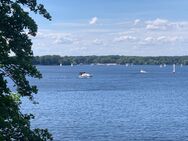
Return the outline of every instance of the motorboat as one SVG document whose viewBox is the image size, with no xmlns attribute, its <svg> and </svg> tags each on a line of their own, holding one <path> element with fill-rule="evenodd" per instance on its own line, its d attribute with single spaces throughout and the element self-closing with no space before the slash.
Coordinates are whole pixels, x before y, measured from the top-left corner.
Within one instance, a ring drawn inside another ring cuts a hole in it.
<svg viewBox="0 0 188 141">
<path fill-rule="evenodd" d="M 140 72 L 141 73 L 147 73 L 145 70 L 141 69 Z"/>
<path fill-rule="evenodd" d="M 79 74 L 79 78 L 88 78 L 92 77 L 92 75 L 88 73 L 84 72 L 80 72 Z"/>
</svg>

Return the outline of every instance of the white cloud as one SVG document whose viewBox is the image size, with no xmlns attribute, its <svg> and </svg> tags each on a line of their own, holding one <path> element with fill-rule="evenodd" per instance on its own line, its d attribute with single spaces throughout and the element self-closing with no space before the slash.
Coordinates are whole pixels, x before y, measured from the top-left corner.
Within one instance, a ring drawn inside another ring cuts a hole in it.
<svg viewBox="0 0 188 141">
<path fill-rule="evenodd" d="M 36 38 L 32 38 L 35 40 L 45 41 L 43 42 L 47 45 L 51 44 L 55 45 L 66 44 L 74 44 L 78 43 L 78 39 L 74 37 L 71 33 L 65 33 L 57 32 L 49 30 L 45 30 L 43 31 L 39 31 Z"/>
<path fill-rule="evenodd" d="M 135 21 L 134 19 L 134 25 L 136 25 L 140 23 L 142 21 L 140 19 L 136 19 Z"/>
<path fill-rule="evenodd" d="M 78 55 L 96 54 L 96 55 L 108 53 L 108 54 L 112 54 L 116 53 L 132 55 L 152 55 L 146 51 L 150 50 L 154 54 L 158 55 L 162 54 L 169 53 L 169 48 L 174 48 L 174 50 L 182 48 L 182 53 L 186 52 L 187 48 L 188 38 L 188 21 L 172 21 L 165 19 L 160 19 L 158 18 L 154 20 L 142 20 L 142 21 L 138 19 L 126 21 L 122 20 L 122 23 L 128 23 L 126 24 L 119 25 L 115 23 L 120 23 L 120 21 L 106 20 L 102 20 L 101 25 L 92 27 L 88 24 L 86 20 L 78 22 L 78 24 L 84 23 L 85 25 L 74 28 L 66 28 L 60 28 L 52 24 L 53 28 L 50 30 L 40 30 L 36 38 L 32 38 L 34 41 L 34 49 L 35 53 L 40 54 L 56 54 L 56 53 L 64 55 Z M 93 17 L 90 22 L 90 24 L 95 24 L 99 21 L 97 17 Z M 139 52 L 142 51 L 142 53 Z"/>
<path fill-rule="evenodd" d="M 152 30 L 156 30 L 159 29 L 163 30 L 167 29 L 167 28 L 170 24 L 168 20 L 162 19 L 157 18 L 156 20 L 152 21 L 146 21 L 146 29 Z"/>
<path fill-rule="evenodd" d="M 146 37 L 144 40 L 144 41 L 149 42 L 153 42 L 155 39 L 152 37 Z"/>
<path fill-rule="evenodd" d="M 121 36 L 114 39 L 115 42 L 119 42 L 128 41 L 135 41 L 137 38 L 133 36 L 125 35 L 126 36 Z"/>
<path fill-rule="evenodd" d="M 171 29 L 176 30 L 183 29 L 187 28 L 188 30 L 188 22 L 186 21 L 179 21 L 175 22 L 164 19 L 156 18 L 158 19 L 156 19 L 152 21 L 147 21 L 145 22 L 146 26 L 146 29 L 149 30 L 173 30 Z"/>
<path fill-rule="evenodd" d="M 167 41 L 167 37 L 165 36 L 160 36 L 159 38 L 158 36 L 156 40 L 159 41 L 163 41 L 161 42 L 166 41 Z"/>
<path fill-rule="evenodd" d="M 102 40 L 99 39 L 95 39 L 95 41 L 94 39 L 92 43 L 96 45 L 103 45 L 104 44 Z"/>
<path fill-rule="evenodd" d="M 72 36 L 72 34 L 67 32 L 68 33 L 62 32 L 64 33 L 60 32 L 57 32 L 49 30 L 42 30 L 38 32 L 36 38 L 41 39 L 54 39 L 67 36 Z"/>
<path fill-rule="evenodd" d="M 153 44 L 157 45 L 162 44 L 171 44 L 175 43 L 179 41 L 181 41 L 182 38 L 181 37 L 173 36 L 159 36 L 155 37 L 149 36 L 147 37 L 145 37 L 144 40 L 141 41 L 141 44 L 145 45 L 148 44 Z"/>
<path fill-rule="evenodd" d="M 54 42 L 56 44 L 70 44 L 74 43 L 74 39 L 67 37 L 59 37 L 55 39 Z"/>
<path fill-rule="evenodd" d="M 97 23 L 98 19 L 97 17 L 93 17 L 89 22 L 89 24 L 91 24 L 92 25 Z"/>
<path fill-rule="evenodd" d="M 162 43 L 174 43 L 178 41 L 179 40 L 181 40 L 181 38 L 176 36 L 161 36 L 157 38 L 157 42 L 158 41 Z"/>
</svg>

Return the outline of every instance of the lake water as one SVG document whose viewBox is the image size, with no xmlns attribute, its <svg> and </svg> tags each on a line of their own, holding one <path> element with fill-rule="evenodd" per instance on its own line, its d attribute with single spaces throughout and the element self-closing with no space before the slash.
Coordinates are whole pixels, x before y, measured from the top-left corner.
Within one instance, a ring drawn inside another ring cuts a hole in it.
<svg viewBox="0 0 188 141">
<path fill-rule="evenodd" d="M 39 80 L 32 80 L 32 83 L 38 85 L 39 92 L 35 99 L 40 103 L 37 105 L 32 105 L 27 100 L 23 100 L 22 110 L 25 112 L 30 112 L 35 114 L 36 118 L 32 121 L 33 127 L 48 128 L 53 135 L 55 141 L 188 141 L 188 66 L 179 67 L 181 66 L 176 67 L 176 73 L 172 75 L 172 66 L 168 66 L 164 68 L 160 68 L 159 66 L 137 66 L 127 67 L 118 65 L 118 66 L 84 66 L 61 66 L 37 66 L 43 74 L 43 79 Z M 85 71 L 93 74 L 93 77 L 89 79 L 79 79 L 77 74 L 81 71 Z M 148 73 L 144 74 L 139 73 L 140 69 L 145 69 Z"/>
</svg>

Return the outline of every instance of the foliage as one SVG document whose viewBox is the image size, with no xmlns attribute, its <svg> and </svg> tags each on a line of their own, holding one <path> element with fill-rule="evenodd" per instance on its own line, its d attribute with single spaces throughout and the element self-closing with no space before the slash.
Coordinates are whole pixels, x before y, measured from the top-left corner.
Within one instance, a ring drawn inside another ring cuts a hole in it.
<svg viewBox="0 0 188 141">
<path fill-rule="evenodd" d="M 127 63 L 132 64 L 145 65 L 143 64 L 150 65 L 169 64 L 181 64 L 188 65 L 188 56 L 171 56 L 149 57 L 128 56 L 108 55 L 110 56 L 65 56 L 63 57 L 55 55 L 52 56 L 49 55 L 45 56 L 36 56 L 33 60 L 33 64 L 36 65 L 59 65 L 60 63 L 64 65 L 68 65 L 73 64 L 77 65 L 78 64 L 92 64 L 101 63 L 103 64 L 108 63 L 127 64 Z"/>
<path fill-rule="evenodd" d="M 33 119 L 35 117 L 31 114 L 23 114 L 20 112 L 20 108 L 19 108 L 21 103 L 20 98 L 18 94 L 14 94 L 7 96 L 1 95 L 0 98 L 0 140 L 5 141 L 17 140 L 30 141 L 44 141 L 52 138 L 51 136 L 46 129 L 37 129 L 31 130 L 30 123 L 30 119 Z"/>
<path fill-rule="evenodd" d="M 37 25 L 34 20 L 30 17 L 29 12 L 24 11 L 25 8 L 27 8 L 32 12 L 37 13 L 50 20 L 52 18 L 42 4 L 38 4 L 36 0 L 0 0 L 0 140 L 14 140 L 33 141 L 52 140 L 51 136 L 47 130 L 35 129 L 32 130 L 30 127 L 30 121 L 33 117 L 33 115 L 22 114 L 20 111 L 20 103 L 18 99 L 19 97 L 12 96 L 11 90 L 8 86 L 7 79 L 11 79 L 14 83 L 14 87 L 16 87 L 17 92 L 22 96 L 28 96 L 32 101 L 33 97 L 33 93 L 37 93 L 37 86 L 31 86 L 27 78 L 28 77 L 41 78 L 41 74 L 32 63 L 33 57 L 33 53 L 31 49 L 32 43 L 30 37 L 32 36 L 36 36 L 37 30 Z"/>
</svg>

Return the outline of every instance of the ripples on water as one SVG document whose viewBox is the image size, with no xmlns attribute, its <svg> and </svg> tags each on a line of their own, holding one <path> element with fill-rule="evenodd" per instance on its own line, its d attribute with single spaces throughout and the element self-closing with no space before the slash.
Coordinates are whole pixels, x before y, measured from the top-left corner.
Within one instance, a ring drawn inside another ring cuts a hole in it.
<svg viewBox="0 0 188 141">
<path fill-rule="evenodd" d="M 31 112 L 36 115 L 36 119 L 32 122 L 34 127 L 47 128 L 53 133 L 54 139 L 56 141 L 143 141 L 188 141 L 188 67 L 185 66 L 181 68 L 177 66 L 177 73 L 172 75 L 172 66 L 168 66 L 165 68 L 159 68 L 159 66 L 135 66 L 131 67 L 119 66 L 76 66 L 72 67 L 46 66 L 39 66 L 39 68 L 43 74 L 43 79 L 39 81 L 37 80 L 32 80 L 32 83 L 38 84 L 39 92 L 35 99 L 41 104 L 34 106 L 24 99 L 23 102 L 22 108 L 24 112 Z M 79 79 L 77 74 L 81 71 L 89 72 L 95 76 L 90 79 Z M 139 72 L 141 68 L 147 71 L 147 74 L 140 74 Z"/>
</svg>

